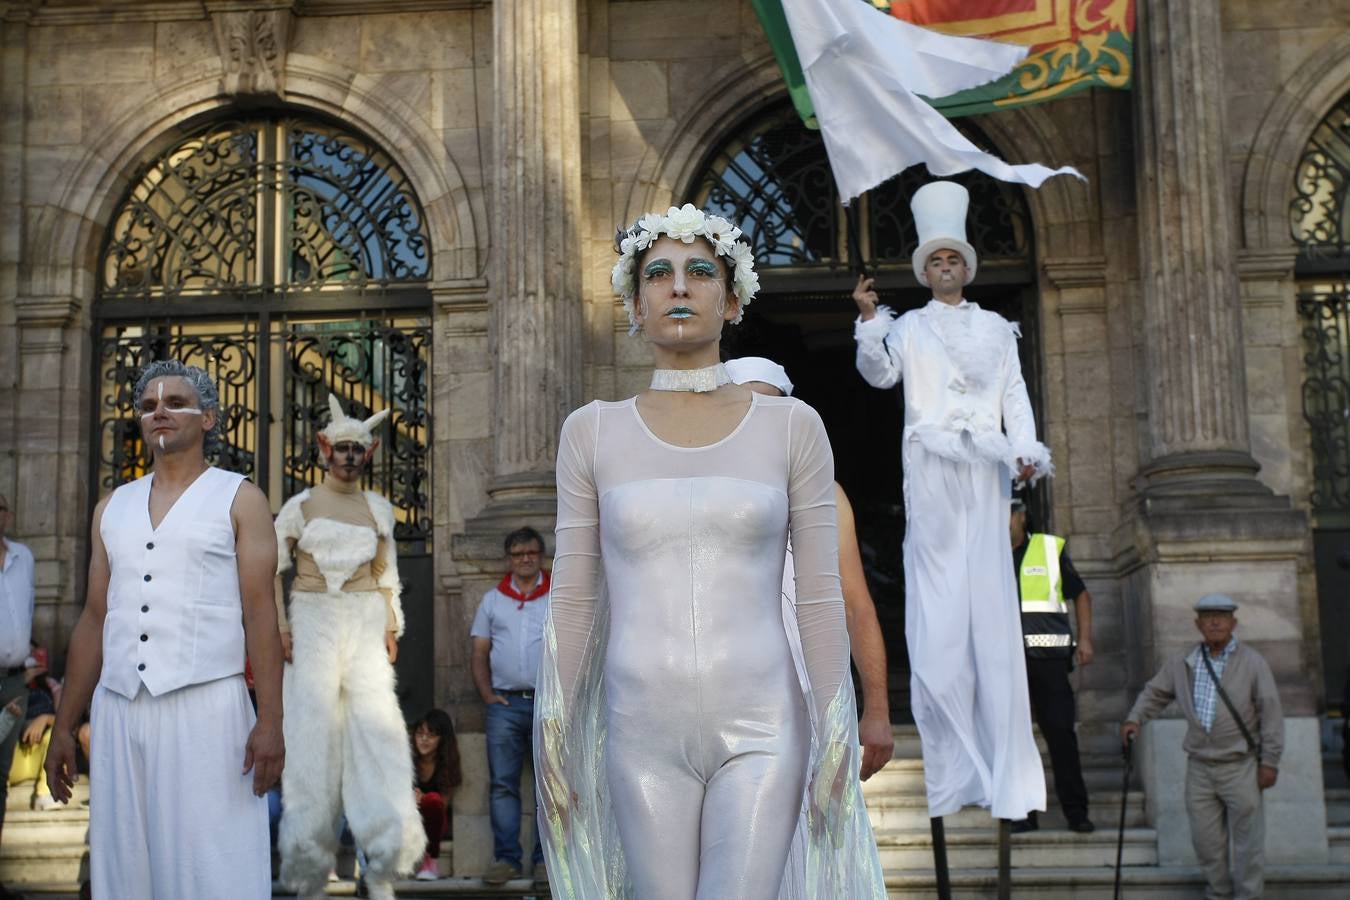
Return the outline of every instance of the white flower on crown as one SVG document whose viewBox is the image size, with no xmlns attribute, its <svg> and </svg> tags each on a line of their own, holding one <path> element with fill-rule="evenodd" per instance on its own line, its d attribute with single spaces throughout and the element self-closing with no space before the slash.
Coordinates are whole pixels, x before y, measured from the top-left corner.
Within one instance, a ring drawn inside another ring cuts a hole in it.
<svg viewBox="0 0 1350 900">
<path fill-rule="evenodd" d="M 759 278 L 754 269 L 754 256 L 749 244 L 738 239 L 742 236 L 742 230 L 720 216 L 709 215 L 689 203 L 680 208 L 670 207 L 664 216 L 649 212 L 640 218 L 632 230 L 623 233 L 618 245 L 620 257 L 612 269 L 611 278 L 613 290 L 621 298 L 630 323 L 630 334 L 637 332 L 635 301 L 637 290 L 635 274 L 637 254 L 648 248 L 663 234 L 686 243 L 692 243 L 696 237 L 706 238 L 718 256 L 723 257 L 732 271 L 733 290 L 739 301 L 740 309 L 732 324 L 740 323 L 744 310 L 759 291 Z"/>
</svg>

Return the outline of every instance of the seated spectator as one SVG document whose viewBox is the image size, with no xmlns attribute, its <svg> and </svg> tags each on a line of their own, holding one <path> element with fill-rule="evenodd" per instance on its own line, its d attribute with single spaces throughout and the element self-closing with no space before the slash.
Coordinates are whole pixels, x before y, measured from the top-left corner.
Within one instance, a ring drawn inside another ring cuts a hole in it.
<svg viewBox="0 0 1350 900">
<path fill-rule="evenodd" d="M 46 676 L 46 650 L 37 646 L 25 661 L 25 681 L 29 689 L 27 711 L 8 775 L 8 785 L 12 786 L 30 781 L 35 782 L 30 806 L 45 811 L 60 806 L 51 795 L 43 767 L 51 734 L 51 727 L 55 720 L 55 702 L 52 682 Z"/>
<path fill-rule="evenodd" d="M 439 878 L 439 855 L 441 842 L 449 824 L 448 811 L 454 790 L 462 781 L 459 753 L 453 725 L 447 713 L 439 709 L 430 709 L 414 726 L 411 739 L 415 781 L 414 792 L 427 837 L 426 852 L 416 871 L 416 880 L 435 880 Z"/>
</svg>

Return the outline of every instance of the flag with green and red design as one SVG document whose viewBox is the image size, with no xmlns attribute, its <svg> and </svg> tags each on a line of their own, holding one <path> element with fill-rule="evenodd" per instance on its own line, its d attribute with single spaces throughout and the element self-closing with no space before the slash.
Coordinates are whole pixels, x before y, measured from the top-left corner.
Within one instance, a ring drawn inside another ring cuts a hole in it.
<svg viewBox="0 0 1350 900">
<path fill-rule="evenodd" d="M 945 34 L 985 38 L 1029 48 L 1026 58 L 1008 74 L 988 84 L 929 101 L 949 118 L 970 115 L 1059 98 L 1090 87 L 1128 88 L 1132 79 L 1132 49 L 1135 20 L 1135 0 L 859 0 L 904 21 Z M 807 124 L 814 126 L 814 110 L 780 0 L 751 0 L 767 34 L 797 110 Z"/>
</svg>

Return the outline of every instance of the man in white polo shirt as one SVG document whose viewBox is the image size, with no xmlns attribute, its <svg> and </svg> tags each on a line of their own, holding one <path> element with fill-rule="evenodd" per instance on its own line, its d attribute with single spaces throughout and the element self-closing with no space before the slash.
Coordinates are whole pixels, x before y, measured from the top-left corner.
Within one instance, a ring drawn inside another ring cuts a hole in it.
<svg viewBox="0 0 1350 900">
<path fill-rule="evenodd" d="M 520 784 L 524 760 L 532 756 L 534 696 L 550 587 L 550 573 L 542 568 L 545 541 L 535 529 L 525 526 L 509 534 L 503 542 L 510 569 L 498 585 L 484 594 L 471 629 L 473 679 L 486 707 L 486 734 L 490 776 L 490 817 L 494 840 L 494 862 L 484 876 L 484 882 L 495 886 L 522 876 L 523 853 L 520 838 L 521 814 Z M 547 881 L 537 829 L 532 860 L 534 881 Z"/>
<path fill-rule="evenodd" d="M 266 496 L 242 476 L 208 466 L 203 452 L 219 427 L 221 414 L 215 386 L 203 370 L 163 360 L 146 366 L 135 388 L 143 440 L 154 456 L 154 473 L 120 487 L 98 504 L 93 517 L 87 602 L 71 636 L 65 685 L 45 766 L 54 797 L 65 803 L 76 776 L 74 731 L 92 695 L 91 817 L 90 832 L 92 893 L 94 897 L 146 900 L 260 900 L 271 897 L 269 841 L 265 795 L 282 770 L 281 646 L 273 600 L 276 540 Z M 257 700 L 256 720 L 243 677 L 246 654 L 251 661 Z"/>
<path fill-rule="evenodd" d="M 26 546 L 6 536 L 12 517 L 9 501 L 4 495 L 0 495 L 0 709 L 14 701 L 18 704 L 17 721 L 22 723 L 27 703 L 28 691 L 24 675 L 24 662 L 29 654 L 34 605 L 34 562 L 32 554 Z M 8 778 L 15 745 L 22 728 L 15 726 L 0 741 L 0 830 L 3 826 Z M 12 895 L 0 884 L 0 900 Z"/>
</svg>

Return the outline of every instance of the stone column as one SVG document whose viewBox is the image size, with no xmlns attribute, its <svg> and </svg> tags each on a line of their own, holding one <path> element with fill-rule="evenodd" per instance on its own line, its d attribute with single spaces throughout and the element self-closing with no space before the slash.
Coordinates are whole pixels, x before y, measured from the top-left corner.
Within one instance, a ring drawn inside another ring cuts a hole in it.
<svg viewBox="0 0 1350 900">
<path fill-rule="evenodd" d="M 494 136 L 496 179 L 491 217 L 492 247 L 489 346 L 494 359 L 493 479 L 489 487 L 493 518 L 524 517 L 552 524 L 554 513 L 554 463 L 562 421 L 581 401 L 581 137 L 576 0 L 558 2 L 493 4 L 495 83 Z"/>
<path fill-rule="evenodd" d="M 1130 685 L 1136 689 L 1170 657 L 1198 643 L 1192 604 L 1206 592 L 1230 593 L 1240 604 L 1238 637 L 1263 653 L 1275 673 L 1286 715 L 1286 747 L 1277 788 L 1266 793 L 1267 862 L 1325 863 L 1327 846 L 1316 700 L 1303 651 L 1298 562 L 1310 550 L 1307 517 L 1256 477 L 1260 468 L 1251 451 L 1236 230 L 1228 176 L 1221 18 L 1218 0 L 1141 0 L 1136 38 L 1135 126 L 1144 356 L 1140 396 L 1146 397 L 1147 427 L 1135 495 L 1116 534 L 1117 566 L 1122 575 Z M 1147 726 L 1141 741 L 1140 768 L 1150 817 L 1158 831 L 1159 862 L 1164 865 L 1194 864 L 1181 786 L 1186 766 L 1180 744 L 1186 723 L 1174 717 Z"/>
<path fill-rule="evenodd" d="M 566 415 L 582 403 L 582 275 L 581 130 L 577 0 L 493 3 L 494 125 L 494 179 L 489 217 L 492 237 L 487 330 L 492 382 L 490 398 L 492 472 L 487 481 L 488 503 L 451 542 L 467 617 L 505 569 L 501 542 L 507 532 L 528 523 L 544 534 L 550 554 L 556 513 L 555 466 L 559 432 Z M 481 738 L 482 704 L 467 678 L 457 697 L 461 758 L 466 761 L 464 803 L 455 803 L 456 873 L 480 873 L 492 860 L 492 844 L 487 817 L 485 755 Z M 525 847 L 532 846 L 533 819 L 527 805 Z"/>
<path fill-rule="evenodd" d="M 1253 490 L 1256 469 L 1249 445 L 1234 221 L 1231 214 L 1226 168 L 1220 14 L 1218 0 L 1143 0 L 1136 40 L 1136 83 L 1137 191 L 1145 323 L 1144 333 L 1150 427 L 1147 464 L 1141 472 L 1149 491 L 1212 490 L 1214 479 L 1226 480 L 1226 489 Z"/>
</svg>

